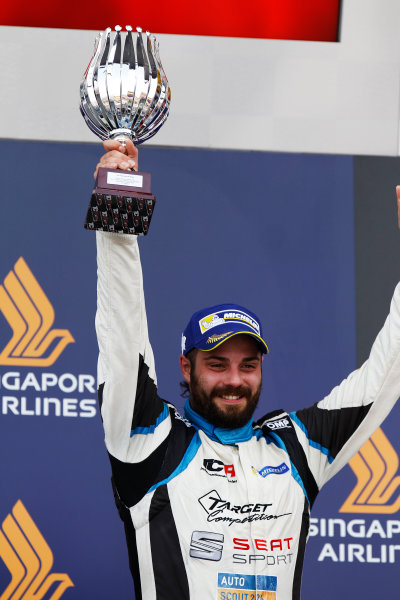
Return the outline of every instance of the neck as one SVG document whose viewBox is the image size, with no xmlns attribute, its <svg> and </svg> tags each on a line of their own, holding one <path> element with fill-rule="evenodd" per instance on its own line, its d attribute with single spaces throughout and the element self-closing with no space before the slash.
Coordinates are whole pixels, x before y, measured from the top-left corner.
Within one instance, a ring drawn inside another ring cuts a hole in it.
<svg viewBox="0 0 400 600">
<path fill-rule="evenodd" d="M 184 413 L 185 411 L 185 417 L 198 429 L 202 430 L 208 437 L 225 445 L 234 445 L 238 443 L 250 440 L 253 435 L 252 420 L 249 420 L 243 427 L 234 428 L 216 427 L 201 415 L 194 410 L 190 404 L 190 399 L 188 399 L 185 404 Z"/>
</svg>

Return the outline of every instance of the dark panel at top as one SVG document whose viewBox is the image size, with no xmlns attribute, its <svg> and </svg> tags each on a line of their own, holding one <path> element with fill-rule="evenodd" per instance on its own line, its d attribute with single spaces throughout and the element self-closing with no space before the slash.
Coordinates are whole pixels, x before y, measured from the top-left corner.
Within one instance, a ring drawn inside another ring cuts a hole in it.
<svg viewBox="0 0 400 600">
<path fill-rule="evenodd" d="M 357 361 L 359 365 L 367 358 L 372 343 L 385 319 L 394 287 L 399 278 L 400 256 L 400 233 L 397 227 L 397 215 L 395 186 L 400 183 L 400 159 L 387 157 L 356 157 L 354 161 L 355 230 L 356 284 L 357 334 Z"/>
</svg>

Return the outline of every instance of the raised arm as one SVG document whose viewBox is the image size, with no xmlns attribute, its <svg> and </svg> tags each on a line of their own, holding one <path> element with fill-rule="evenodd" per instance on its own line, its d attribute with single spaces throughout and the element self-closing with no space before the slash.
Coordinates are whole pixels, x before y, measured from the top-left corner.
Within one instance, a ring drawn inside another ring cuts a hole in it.
<svg viewBox="0 0 400 600">
<path fill-rule="evenodd" d="M 311 407 L 291 414 L 299 438 L 307 455 L 310 467 L 319 488 L 342 468 L 367 440 L 383 421 L 400 396 L 400 283 L 395 290 L 390 308 L 390 312 L 382 329 L 374 342 L 368 360 L 357 370 L 352 373 L 323 400 Z M 396 189 L 400 216 L 400 185 Z"/>
<path fill-rule="evenodd" d="M 96 318 L 96 329 L 99 347 L 98 375 L 99 395 L 107 449 L 111 456 L 125 463 L 138 463 L 146 459 L 167 437 L 171 426 L 168 409 L 157 394 L 153 352 L 149 341 L 143 289 L 143 281 L 138 244 L 136 236 L 112 233 L 97 232 L 98 288 L 98 302 Z M 100 165 L 128 168 L 132 160 L 137 167 L 137 153 L 132 144 L 128 156 L 113 146 L 117 142 L 106 142 L 105 147 L 109 152 L 101 158 Z"/>
</svg>

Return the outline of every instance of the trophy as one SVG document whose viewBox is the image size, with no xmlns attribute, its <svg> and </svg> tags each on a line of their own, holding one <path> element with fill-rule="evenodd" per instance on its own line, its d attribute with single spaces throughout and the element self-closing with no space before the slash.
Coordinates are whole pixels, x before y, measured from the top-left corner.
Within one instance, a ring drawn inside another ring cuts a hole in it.
<svg viewBox="0 0 400 600">
<path fill-rule="evenodd" d="M 101 140 L 114 139 L 125 145 L 128 138 L 136 145 L 153 137 L 168 117 L 171 94 L 167 79 L 160 60 L 157 39 L 147 31 L 144 42 L 141 28 L 137 26 L 136 45 L 134 41 L 131 26 L 126 26 L 126 33 L 117 25 L 114 34 L 110 27 L 96 37 L 93 56 L 85 72 L 80 88 L 80 110 L 88 126 Z M 147 235 L 156 199 L 151 193 L 151 173 L 104 168 L 99 169 L 84 225 L 86 229 L 128 233 L 138 235 Z"/>
</svg>

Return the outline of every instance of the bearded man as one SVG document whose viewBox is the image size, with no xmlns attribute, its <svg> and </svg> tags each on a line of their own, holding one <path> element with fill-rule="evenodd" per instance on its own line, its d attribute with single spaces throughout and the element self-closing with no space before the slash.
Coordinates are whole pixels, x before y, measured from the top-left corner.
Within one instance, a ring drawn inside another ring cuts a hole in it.
<svg viewBox="0 0 400 600">
<path fill-rule="evenodd" d="M 289 414 L 277 409 L 253 424 L 252 416 L 260 395 L 263 358 L 268 352 L 258 317 L 251 311 L 233 303 L 213 306 L 195 312 L 183 333 L 180 365 L 189 396 L 185 406 L 185 418 L 179 415 L 173 405 L 158 397 L 153 355 L 148 335 L 139 251 L 136 236 L 97 232 L 98 256 L 98 307 L 96 324 L 99 346 L 99 393 L 106 443 L 112 467 L 115 498 L 124 525 L 137 600 L 216 600 L 261 598 L 271 600 L 299 600 L 301 576 L 311 508 L 319 489 L 346 464 L 384 419 L 400 395 L 400 287 L 396 288 L 388 319 L 373 346 L 369 360 L 316 405 Z M 137 167 L 137 152 L 131 142 L 124 148 L 109 140 L 99 166 L 127 169 Z"/>
</svg>

